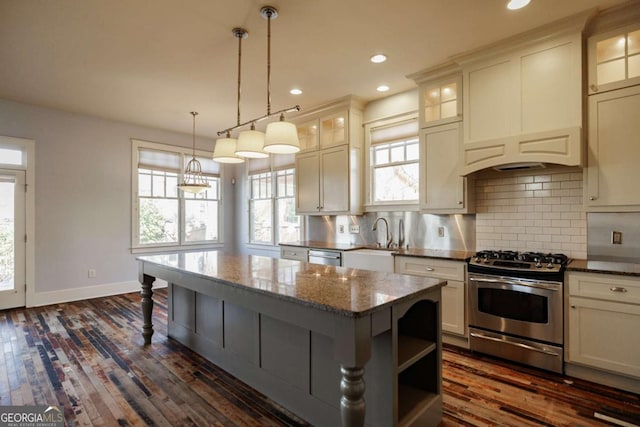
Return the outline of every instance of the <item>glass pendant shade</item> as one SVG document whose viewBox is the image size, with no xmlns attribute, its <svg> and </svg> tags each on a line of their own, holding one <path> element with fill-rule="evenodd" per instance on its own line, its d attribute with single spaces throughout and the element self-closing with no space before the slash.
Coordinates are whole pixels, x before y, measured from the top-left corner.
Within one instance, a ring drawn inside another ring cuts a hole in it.
<svg viewBox="0 0 640 427">
<path fill-rule="evenodd" d="M 300 151 L 300 146 L 297 129 L 295 125 L 291 123 L 283 121 L 278 121 L 268 124 L 266 129 L 264 146 L 264 150 L 269 153 L 286 154 L 295 153 Z"/>
<path fill-rule="evenodd" d="M 238 156 L 249 158 L 265 158 L 269 156 L 269 153 L 265 152 L 264 149 L 265 133 L 258 131 L 252 129 L 240 132 L 237 140 L 237 144 L 235 154 Z"/>
<path fill-rule="evenodd" d="M 245 160 L 235 154 L 237 141 L 234 138 L 226 137 L 224 138 L 219 138 L 216 142 L 213 155 L 213 160 L 220 163 L 241 163 Z"/>
</svg>

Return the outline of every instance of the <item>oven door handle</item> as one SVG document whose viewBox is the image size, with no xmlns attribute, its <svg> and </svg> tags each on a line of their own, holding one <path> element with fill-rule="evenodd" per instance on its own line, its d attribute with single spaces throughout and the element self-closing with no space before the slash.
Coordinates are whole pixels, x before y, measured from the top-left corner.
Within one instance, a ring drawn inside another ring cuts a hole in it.
<svg viewBox="0 0 640 427">
<path fill-rule="evenodd" d="M 503 343 L 533 351 L 541 353 L 552 356 L 559 356 L 559 353 L 550 350 L 545 348 L 540 348 L 535 346 L 513 341 L 506 339 L 497 338 L 473 332 L 469 335 L 476 338 L 483 339 Z"/>
<path fill-rule="evenodd" d="M 486 283 L 499 284 L 516 285 L 529 287 L 542 289 L 552 291 L 559 291 L 561 286 L 554 284 L 537 283 L 525 282 L 521 281 L 512 279 L 493 279 L 483 278 L 469 277 L 468 281 L 475 282 Z"/>
</svg>

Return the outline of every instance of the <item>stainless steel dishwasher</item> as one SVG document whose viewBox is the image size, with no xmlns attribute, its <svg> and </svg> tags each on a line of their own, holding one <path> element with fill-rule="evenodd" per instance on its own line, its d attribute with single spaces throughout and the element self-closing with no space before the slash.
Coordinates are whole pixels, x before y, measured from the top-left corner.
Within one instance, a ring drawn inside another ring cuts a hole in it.
<svg viewBox="0 0 640 427">
<path fill-rule="evenodd" d="M 342 266 L 342 252 L 338 251 L 324 250 L 310 249 L 308 256 L 308 263 L 314 263 L 328 265 Z"/>
</svg>

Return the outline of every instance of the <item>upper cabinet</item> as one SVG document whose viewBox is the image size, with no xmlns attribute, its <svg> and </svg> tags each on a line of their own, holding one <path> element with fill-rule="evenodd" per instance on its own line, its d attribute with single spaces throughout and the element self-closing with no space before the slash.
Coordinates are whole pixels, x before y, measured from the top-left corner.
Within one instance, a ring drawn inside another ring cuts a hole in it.
<svg viewBox="0 0 640 427">
<path fill-rule="evenodd" d="M 361 186 L 363 133 L 362 128 L 362 103 L 351 97 L 347 97 L 337 102 L 299 116 L 294 121 L 297 125 L 302 150 L 296 156 L 296 214 L 315 215 L 362 214 L 362 195 Z"/>
<path fill-rule="evenodd" d="M 473 198 L 474 189 L 472 185 L 474 181 L 470 178 L 460 176 L 459 167 L 460 123 L 452 123 L 444 125 L 431 127 L 421 131 L 420 140 L 421 159 L 420 176 L 420 210 L 426 213 L 440 213 L 444 214 L 469 213 L 473 212 L 474 207 Z"/>
<path fill-rule="evenodd" d="M 461 149 L 461 173 L 465 175 L 485 168 L 508 164 L 532 162 L 554 163 L 574 166 L 583 164 L 582 135 L 582 43 L 581 32 L 587 18 L 585 14 L 535 30 L 531 33 L 521 35 L 492 47 L 455 59 L 463 68 L 463 134 Z"/>
<path fill-rule="evenodd" d="M 449 64 L 409 76 L 419 84 L 420 157 L 420 195 L 419 200 L 420 210 L 425 213 L 444 214 L 472 213 L 474 208 L 473 199 L 474 188 L 472 179 L 460 175 L 460 152 L 462 121 L 462 76 L 457 66 Z"/>
<path fill-rule="evenodd" d="M 640 24 L 636 24 L 592 36 L 588 41 L 588 74 L 589 78 L 588 91 L 589 95 L 630 86 L 640 84 Z"/>
<path fill-rule="evenodd" d="M 640 145 L 637 140 L 640 133 L 640 63 L 640 11 L 621 8 L 606 14 L 594 24 L 595 32 L 588 40 L 589 87 L 588 114 L 588 154 L 585 172 L 585 207 L 588 212 L 619 212 L 640 211 L 640 188 L 635 180 L 640 162 Z"/>
<path fill-rule="evenodd" d="M 419 91 L 420 97 L 419 101 L 420 115 L 420 127 L 422 128 L 460 121 L 462 118 L 461 86 L 462 80 L 461 75 L 432 82 L 426 82 L 420 85 Z"/>
</svg>

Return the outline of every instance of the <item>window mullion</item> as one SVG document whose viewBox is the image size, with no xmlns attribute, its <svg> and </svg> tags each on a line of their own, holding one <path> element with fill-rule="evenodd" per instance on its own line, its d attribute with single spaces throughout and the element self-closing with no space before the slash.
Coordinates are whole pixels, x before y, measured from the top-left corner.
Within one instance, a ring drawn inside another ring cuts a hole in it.
<svg viewBox="0 0 640 427">
<path fill-rule="evenodd" d="M 272 238 L 271 240 L 273 244 L 279 243 L 277 238 L 278 234 L 276 230 L 279 225 L 278 213 L 278 209 L 276 205 L 277 183 L 277 179 L 276 172 L 271 171 L 271 191 L 272 219 Z"/>
</svg>

